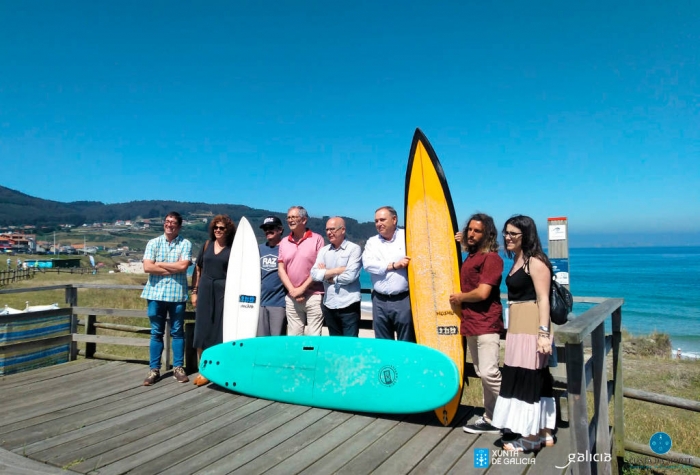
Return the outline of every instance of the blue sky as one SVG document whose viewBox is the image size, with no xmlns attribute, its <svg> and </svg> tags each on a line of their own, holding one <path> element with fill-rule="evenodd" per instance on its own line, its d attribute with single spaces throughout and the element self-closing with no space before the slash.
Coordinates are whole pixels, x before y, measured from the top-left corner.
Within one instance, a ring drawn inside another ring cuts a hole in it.
<svg viewBox="0 0 700 475">
<path fill-rule="evenodd" d="M 413 131 L 419 126 L 431 142 L 445 169 L 460 223 L 477 210 L 492 214 L 499 225 L 511 214 L 531 214 L 543 228 L 549 216 L 569 216 L 572 234 L 603 235 L 674 234 L 681 242 L 700 243 L 700 3 L 695 1 L 545 2 L 370 2 L 295 1 L 177 2 L 0 2 L 0 184 L 34 196 L 60 201 L 95 200 L 110 203 L 149 199 L 234 203 L 284 212 L 291 204 L 303 204 L 313 216 L 342 214 L 366 222 L 379 205 L 391 204 L 402 210 L 405 172 Z"/>
</svg>

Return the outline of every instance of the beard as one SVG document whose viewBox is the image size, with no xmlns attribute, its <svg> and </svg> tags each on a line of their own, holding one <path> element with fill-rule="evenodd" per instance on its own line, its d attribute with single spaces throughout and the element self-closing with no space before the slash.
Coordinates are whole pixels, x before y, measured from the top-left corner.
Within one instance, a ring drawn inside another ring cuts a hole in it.
<svg viewBox="0 0 700 475">
<path fill-rule="evenodd" d="M 477 242 L 473 245 L 467 244 L 467 251 L 469 254 L 473 254 L 477 252 L 479 250 L 481 242 Z"/>
</svg>

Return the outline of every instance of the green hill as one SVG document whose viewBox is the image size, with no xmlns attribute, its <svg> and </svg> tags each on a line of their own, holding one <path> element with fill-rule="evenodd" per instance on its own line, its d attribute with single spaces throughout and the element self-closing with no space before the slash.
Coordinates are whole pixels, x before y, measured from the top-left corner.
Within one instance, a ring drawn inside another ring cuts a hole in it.
<svg viewBox="0 0 700 475">
<path fill-rule="evenodd" d="M 243 215 L 247 218 L 256 230 L 263 218 L 269 215 L 276 215 L 285 223 L 286 211 L 281 212 L 252 208 L 247 206 L 221 203 L 217 204 L 154 200 L 133 201 L 125 203 L 110 204 L 94 201 L 81 201 L 64 203 L 33 197 L 0 185 L 0 226 L 15 226 L 30 225 L 53 228 L 61 224 L 69 224 L 75 226 L 96 223 L 112 223 L 118 220 L 132 220 L 151 218 L 163 218 L 169 211 L 179 211 L 186 219 L 202 213 L 227 214 L 237 223 Z M 345 218 L 348 239 L 361 245 L 365 240 L 377 232 L 373 222 L 360 223 L 352 218 Z M 325 236 L 325 223 L 328 217 L 318 218 L 310 217 L 308 225 L 312 230 Z"/>
</svg>

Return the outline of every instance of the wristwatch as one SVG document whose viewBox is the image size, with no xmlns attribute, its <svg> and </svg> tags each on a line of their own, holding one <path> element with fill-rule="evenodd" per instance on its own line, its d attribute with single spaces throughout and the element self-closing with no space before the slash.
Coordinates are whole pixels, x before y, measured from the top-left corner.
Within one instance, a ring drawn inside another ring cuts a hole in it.
<svg viewBox="0 0 700 475">
<path fill-rule="evenodd" d="M 545 326 L 539 326 L 539 331 L 541 331 L 547 333 L 549 332 L 549 327 Z"/>
</svg>

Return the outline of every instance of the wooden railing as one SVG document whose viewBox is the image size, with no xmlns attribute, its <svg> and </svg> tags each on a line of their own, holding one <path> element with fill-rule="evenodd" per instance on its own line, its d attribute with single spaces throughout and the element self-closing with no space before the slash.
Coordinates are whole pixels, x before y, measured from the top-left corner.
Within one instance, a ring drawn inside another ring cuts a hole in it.
<svg viewBox="0 0 700 475">
<path fill-rule="evenodd" d="M 590 463 L 574 463 L 567 469 L 576 474 L 607 474 L 616 471 L 621 473 L 625 450 L 699 467 L 700 461 L 695 457 L 670 452 L 666 457 L 655 454 L 641 444 L 625 440 L 624 427 L 623 396 L 700 412 L 700 403 L 663 396 L 623 387 L 621 333 L 623 298 L 574 297 L 576 303 L 590 303 L 596 305 L 566 324 L 555 329 L 555 340 L 557 344 L 560 365 L 565 366 L 565 376 L 554 379 L 565 391 L 568 418 L 570 426 L 570 454 L 588 455 Z M 78 289 L 105 289 L 142 290 L 142 286 L 123 285 L 73 284 L 22 289 L 0 290 L 0 294 L 42 291 L 64 289 L 71 316 L 69 359 L 75 359 L 79 355 L 89 358 L 125 359 L 115 355 L 98 351 L 98 345 L 104 344 L 148 347 L 149 338 L 97 335 L 98 328 L 137 334 L 150 334 L 150 328 L 98 321 L 98 316 L 147 318 L 146 310 L 82 307 L 78 303 Z M 186 351 L 185 360 L 188 372 L 196 371 L 196 356 L 192 346 L 194 312 L 187 312 L 185 329 L 186 337 Z M 163 363 L 167 369 L 170 365 L 170 335 L 166 327 Z M 608 380 L 606 358 L 612 349 L 612 379 Z M 588 392 L 593 394 L 593 416 L 588 419 Z M 65 315 L 67 309 L 43 311 L 42 315 Z M 465 377 L 475 376 L 472 364 L 466 364 Z M 612 333 L 606 336 L 604 323 L 611 318 Z M 614 419 L 611 427 L 608 406 L 613 399 Z M 371 321 L 362 320 L 361 326 L 371 328 Z M 32 314 L 16 314 L 11 317 L 20 319 Z M 85 343 L 85 349 L 78 351 L 78 342 Z M 78 333 L 78 325 L 83 325 L 83 333 Z M 610 454 L 610 460 L 606 460 L 603 454 Z M 362 293 L 370 293 L 365 288 Z"/>
<path fill-rule="evenodd" d="M 26 280 L 34 277 L 34 268 L 28 268 L 26 269 L 22 268 L 13 270 L 11 269 L 0 271 L 0 286 L 4 286 L 21 280 Z"/>
<path fill-rule="evenodd" d="M 554 331 L 557 344 L 565 346 L 563 362 L 566 366 L 566 387 L 568 416 L 570 424 L 570 454 L 583 454 L 590 463 L 572 464 L 574 474 L 610 474 L 613 470 L 620 471 L 624 460 L 624 429 L 622 355 L 621 346 L 621 324 L 623 299 L 578 298 L 574 300 L 583 303 L 596 303 L 598 304 Z M 593 401 L 593 417 L 588 419 L 587 389 L 592 381 Z M 612 380 L 608 380 L 605 359 L 612 348 Z M 615 417 L 611 436 L 608 406 L 612 396 Z M 612 317 L 612 335 L 605 335 L 605 320 Z M 584 351 L 585 343 L 590 338 L 590 357 L 586 358 Z"/>
<path fill-rule="evenodd" d="M 663 454 L 654 453 L 649 446 L 625 439 L 623 399 L 625 397 L 692 411 L 700 412 L 700 403 L 683 399 L 623 387 L 622 356 L 622 337 L 621 328 L 623 299 L 615 298 L 608 299 L 583 297 L 575 298 L 576 302 L 598 304 L 555 331 L 557 344 L 564 346 L 564 362 L 566 366 L 566 387 L 572 454 L 600 454 L 588 464 L 573 464 L 573 473 L 588 474 L 592 473 L 607 474 L 616 471 L 621 474 L 626 450 L 647 456 L 684 465 L 700 468 L 700 458 L 674 452 Z M 593 416 L 588 418 L 587 390 L 592 385 L 593 398 Z M 608 379 L 606 357 L 612 349 L 612 379 Z M 608 408 L 611 398 L 613 402 L 614 419 L 611 427 Z M 610 317 L 612 334 L 605 334 L 605 321 Z M 585 358 L 585 350 L 590 340 L 590 356 Z M 611 454 L 611 461 L 606 463 L 604 454 Z"/>
</svg>

